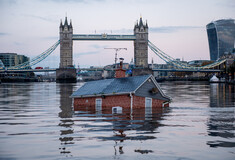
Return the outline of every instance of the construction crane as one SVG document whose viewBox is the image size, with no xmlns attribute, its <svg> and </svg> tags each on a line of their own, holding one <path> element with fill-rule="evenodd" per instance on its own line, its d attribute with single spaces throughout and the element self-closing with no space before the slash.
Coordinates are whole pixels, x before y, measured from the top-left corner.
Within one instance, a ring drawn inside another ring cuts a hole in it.
<svg viewBox="0 0 235 160">
<path fill-rule="evenodd" d="M 121 50 L 127 50 L 127 48 L 103 48 L 106 49 L 114 49 L 116 51 L 115 54 L 115 67 L 116 69 L 117 57 L 117 52 Z"/>
</svg>

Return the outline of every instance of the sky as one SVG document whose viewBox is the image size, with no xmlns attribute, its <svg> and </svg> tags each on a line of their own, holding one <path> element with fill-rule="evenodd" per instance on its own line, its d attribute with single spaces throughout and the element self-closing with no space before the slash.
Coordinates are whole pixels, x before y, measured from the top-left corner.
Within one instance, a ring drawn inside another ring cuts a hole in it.
<svg viewBox="0 0 235 160">
<path fill-rule="evenodd" d="M 206 25 L 212 21 L 231 18 L 235 19 L 235 0 L 0 0 L 0 53 L 16 53 L 26 55 L 32 59 L 46 50 L 56 42 L 59 38 L 59 27 L 61 19 L 64 23 L 65 16 L 72 20 L 74 34 L 133 34 L 133 29 L 136 22 L 142 16 L 144 22 L 148 21 L 149 31 L 149 40 L 164 52 L 174 58 L 179 58 L 187 61 L 201 59 L 210 59 L 208 42 L 206 29 Z M 115 54 L 115 50 L 108 50 L 103 48 L 127 48 L 127 50 L 122 50 L 118 52 L 118 58 L 123 57 L 125 62 L 129 63 L 134 56 L 134 52 L 133 41 L 73 41 L 73 63 L 81 67 L 98 66 L 103 66 L 114 63 Z M 40 66 L 54 68 L 59 66 L 59 55 L 60 53 L 59 46 L 53 53 L 42 62 L 33 67 Z M 165 63 L 149 49 L 148 58 L 149 64 L 152 60 L 156 63 Z"/>
</svg>

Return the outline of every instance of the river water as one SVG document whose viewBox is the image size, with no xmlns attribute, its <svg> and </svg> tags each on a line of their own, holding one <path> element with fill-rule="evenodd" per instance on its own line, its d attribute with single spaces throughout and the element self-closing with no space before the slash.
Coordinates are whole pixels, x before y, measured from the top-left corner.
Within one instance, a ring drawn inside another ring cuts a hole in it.
<svg viewBox="0 0 235 160">
<path fill-rule="evenodd" d="M 87 112 L 81 112 L 73 111 L 73 104 L 72 99 L 68 97 L 83 84 L 82 83 L 72 84 L 40 83 L 6 83 L 0 85 L 0 160 L 16 160 L 65 159 L 65 158 L 77 160 L 96 159 L 101 159 L 140 160 L 144 159 L 149 160 L 157 159 L 166 160 L 200 160 L 204 159 L 211 160 L 235 160 L 235 86 L 223 84 L 211 84 L 204 82 L 164 82 L 159 84 L 166 94 L 172 97 L 173 100 L 169 108 L 160 108 L 157 112 L 152 114 L 150 118 L 146 118 L 141 114 L 135 116 L 98 114 Z"/>
</svg>

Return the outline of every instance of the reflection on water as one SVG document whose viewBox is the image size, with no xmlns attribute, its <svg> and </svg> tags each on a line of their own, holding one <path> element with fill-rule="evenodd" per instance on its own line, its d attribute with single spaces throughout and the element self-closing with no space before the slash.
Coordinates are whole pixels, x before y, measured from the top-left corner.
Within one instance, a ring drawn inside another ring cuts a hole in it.
<svg viewBox="0 0 235 160">
<path fill-rule="evenodd" d="M 70 159 L 168 159 L 234 159 L 235 155 L 235 130 L 234 119 L 235 93 L 234 86 L 222 84 L 213 84 L 193 82 L 165 82 L 160 84 L 165 93 L 171 96 L 173 100 L 169 108 L 160 108 L 153 110 L 152 114 L 148 115 L 144 114 L 144 110 L 133 111 L 133 115 L 125 111 L 121 114 L 111 114 L 103 110 L 102 113 L 97 113 L 93 110 L 81 109 L 73 112 L 73 104 L 72 100 L 69 96 L 83 84 L 29 83 L 5 84 L 0 84 L 0 159 L 63 159 L 66 157 Z"/>
<path fill-rule="evenodd" d="M 210 85 L 210 107 L 234 107 L 235 105 L 235 89 L 234 85 L 229 85 L 223 84 L 213 83 L 211 84 Z"/>
<path fill-rule="evenodd" d="M 229 108 L 231 107 L 235 107 L 235 89 L 234 85 L 230 85 L 222 84 L 214 83 L 216 84 L 210 84 L 210 107 L 216 107 L 218 108 L 211 108 L 210 110 L 210 114 L 208 122 L 208 136 L 219 137 L 223 139 L 210 140 L 207 144 L 211 147 L 235 147 L 235 142 L 233 141 L 228 140 L 235 137 L 235 122 L 235 115 L 234 108 Z M 218 107 L 225 107 L 227 108 L 220 108 Z"/>
<path fill-rule="evenodd" d="M 60 89 L 60 104 L 61 112 L 58 114 L 61 118 L 59 126 L 65 127 L 61 131 L 61 135 L 60 140 L 62 145 L 59 149 L 61 154 L 68 154 L 65 156 L 70 157 L 73 155 L 72 151 L 67 148 L 69 146 L 76 143 L 77 141 L 81 141 L 86 138 L 91 139 L 96 139 L 99 141 L 113 141 L 113 152 L 114 156 L 120 155 L 125 153 L 125 147 L 123 144 L 124 141 L 142 141 L 154 139 L 157 137 L 153 134 L 157 134 L 157 129 L 160 125 L 159 121 L 162 119 L 163 115 L 169 112 L 169 108 L 154 108 L 151 115 L 146 115 L 144 109 L 134 110 L 131 116 L 129 110 L 123 110 L 122 114 L 111 114 L 106 110 L 102 110 L 102 112 L 96 112 L 95 107 L 83 108 L 78 108 L 74 113 L 72 107 L 72 99 L 68 97 L 71 95 L 73 90 L 73 86 L 69 86 L 62 84 L 59 85 Z M 74 137 L 77 128 L 84 128 L 78 133 L 86 136 L 87 132 L 92 133 L 92 137 Z M 137 149 L 133 152 L 138 152 L 142 154 L 147 154 L 153 152 L 152 150 L 147 150 Z M 104 134 L 100 135 L 99 132 L 111 132 L 110 135 Z M 138 131 L 138 134 L 127 134 L 131 131 Z"/>
<path fill-rule="evenodd" d="M 66 148 L 66 145 L 74 144 L 73 139 L 73 137 L 68 136 L 71 135 L 75 132 L 74 131 L 73 127 L 74 123 L 72 118 L 73 114 L 72 99 L 68 97 L 73 93 L 73 89 L 74 85 L 69 84 L 65 84 L 61 83 L 63 84 L 58 84 L 60 95 L 60 107 L 61 111 L 59 113 L 60 121 L 59 126 L 63 127 L 62 128 L 60 131 L 60 135 L 61 135 L 59 139 L 61 142 L 61 146 L 59 149 L 61 154 L 65 154 L 68 158 L 68 156 L 72 156 L 71 151 Z"/>
<path fill-rule="evenodd" d="M 118 155 L 124 154 L 126 148 L 124 142 L 127 141 L 144 141 L 149 140 L 156 139 L 157 127 L 161 126 L 160 121 L 165 113 L 169 112 L 168 108 L 162 109 L 164 108 L 160 108 L 153 111 L 155 112 L 151 114 L 152 120 L 145 120 L 145 115 L 144 110 L 135 112 L 132 116 L 124 113 L 120 114 L 111 115 L 109 114 L 105 114 L 105 111 L 102 112 L 102 114 L 94 113 L 93 111 L 81 112 L 75 112 L 74 116 L 77 118 L 76 123 L 76 127 L 84 128 L 80 132 L 84 132 L 85 135 L 87 132 L 92 133 L 93 136 L 88 138 L 95 139 L 99 141 L 113 141 L 113 151 L 114 157 Z M 153 152 L 152 150 L 135 149 L 134 152 L 144 153 Z M 110 134 L 101 134 L 105 132 Z M 79 138 L 85 138 L 84 136 Z M 148 147 L 151 148 L 151 146 Z"/>
</svg>

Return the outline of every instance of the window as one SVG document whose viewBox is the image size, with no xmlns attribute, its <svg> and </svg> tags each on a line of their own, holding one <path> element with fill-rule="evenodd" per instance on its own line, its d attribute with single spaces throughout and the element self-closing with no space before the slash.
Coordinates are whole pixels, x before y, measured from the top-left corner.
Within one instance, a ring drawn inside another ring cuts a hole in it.
<svg viewBox="0 0 235 160">
<path fill-rule="evenodd" d="M 102 109 L 102 99 L 98 98 L 100 99 L 96 99 L 96 112 L 101 113 Z"/>
<path fill-rule="evenodd" d="M 151 117 L 152 111 L 152 98 L 150 98 L 146 97 L 145 100 L 145 117 Z"/>
</svg>

